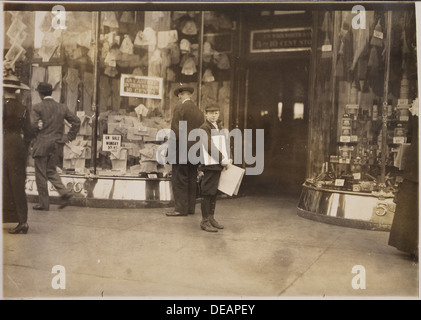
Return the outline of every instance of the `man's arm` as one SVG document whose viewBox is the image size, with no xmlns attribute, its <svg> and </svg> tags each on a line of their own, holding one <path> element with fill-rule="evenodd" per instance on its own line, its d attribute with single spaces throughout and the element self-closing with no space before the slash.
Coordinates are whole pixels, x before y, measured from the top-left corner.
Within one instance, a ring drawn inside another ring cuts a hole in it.
<svg viewBox="0 0 421 320">
<path fill-rule="evenodd" d="M 79 131 L 81 124 L 81 122 L 79 118 L 75 115 L 66 107 L 65 120 L 67 120 L 68 121 L 71 126 L 71 127 L 67 135 L 67 140 L 69 140 L 64 142 L 72 141 L 76 138 L 77 134 Z"/>
<path fill-rule="evenodd" d="M 176 137 L 177 141 L 179 138 L 179 121 L 183 121 L 183 116 L 181 112 L 181 109 L 177 106 L 176 106 L 173 112 L 173 115 L 171 123 L 171 129 L 174 133 Z"/>
</svg>

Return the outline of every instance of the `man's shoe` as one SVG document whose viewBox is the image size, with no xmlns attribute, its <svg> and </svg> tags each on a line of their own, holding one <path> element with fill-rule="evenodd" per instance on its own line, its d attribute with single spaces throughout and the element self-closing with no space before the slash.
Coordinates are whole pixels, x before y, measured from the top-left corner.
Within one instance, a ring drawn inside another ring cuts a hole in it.
<svg viewBox="0 0 421 320">
<path fill-rule="evenodd" d="M 200 224 L 201 229 L 207 232 L 218 232 L 218 229 L 214 228 L 209 222 L 210 221 L 202 220 L 202 222 Z"/>
<path fill-rule="evenodd" d="M 9 230 L 8 233 L 13 234 L 19 234 L 21 231 L 24 235 L 25 234 L 28 232 L 29 227 L 27 223 L 20 224 L 20 223 L 14 228 Z"/>
<path fill-rule="evenodd" d="M 59 207 L 59 209 L 63 209 L 64 208 L 70 204 L 70 199 L 72 198 L 72 194 L 70 193 L 66 194 L 65 193 L 62 197 L 61 195 L 61 203 Z"/>
<path fill-rule="evenodd" d="M 46 209 L 39 204 L 37 204 L 32 207 L 34 210 L 47 211 L 49 210 L 47 209 Z"/>
<path fill-rule="evenodd" d="M 183 214 L 179 212 L 170 212 L 165 214 L 168 216 L 187 216 L 187 214 Z"/>
</svg>

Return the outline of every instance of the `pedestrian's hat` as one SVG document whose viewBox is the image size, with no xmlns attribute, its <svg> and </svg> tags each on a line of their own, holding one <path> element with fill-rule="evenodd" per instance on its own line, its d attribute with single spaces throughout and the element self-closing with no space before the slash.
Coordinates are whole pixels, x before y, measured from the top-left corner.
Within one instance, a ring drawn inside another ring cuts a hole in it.
<svg viewBox="0 0 421 320">
<path fill-rule="evenodd" d="M 22 89 L 26 90 L 30 90 L 30 88 L 26 85 L 20 82 L 20 81 L 17 76 L 11 75 L 7 75 L 7 76 L 3 78 L 3 87 L 6 88 Z"/>
<path fill-rule="evenodd" d="M 174 90 L 174 95 L 178 97 L 178 96 L 181 92 L 186 91 L 190 92 L 192 94 L 194 92 L 194 88 L 189 86 L 186 86 L 182 84 L 179 84 L 181 85 Z"/>
<path fill-rule="evenodd" d="M 53 91 L 53 89 L 52 85 L 46 82 L 40 82 L 37 87 L 36 90 L 40 93 L 49 93 Z"/>
<path fill-rule="evenodd" d="M 210 104 L 206 106 L 205 111 L 205 112 L 220 111 L 220 109 L 219 105 L 215 104 Z"/>
</svg>

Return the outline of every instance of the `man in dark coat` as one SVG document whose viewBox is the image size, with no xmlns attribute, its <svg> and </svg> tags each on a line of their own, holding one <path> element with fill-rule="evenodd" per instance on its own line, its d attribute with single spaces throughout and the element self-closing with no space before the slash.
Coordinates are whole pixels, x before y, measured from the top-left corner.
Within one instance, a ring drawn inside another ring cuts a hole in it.
<svg viewBox="0 0 421 320">
<path fill-rule="evenodd" d="M 33 149 L 32 154 L 35 164 L 35 171 L 36 183 L 39 195 L 39 203 L 32 208 L 36 210 L 49 210 L 49 203 L 48 182 L 49 180 L 61 196 L 61 204 L 59 208 L 63 208 L 68 205 L 72 194 L 63 184 L 59 175 L 56 170 L 58 162 L 58 156 L 62 149 L 64 144 L 75 139 L 80 127 L 80 119 L 75 115 L 63 104 L 54 101 L 51 95 L 53 90 L 51 84 L 42 82 L 36 87 L 42 100 L 43 101 L 33 106 L 31 114 L 31 124 L 33 129 L 36 133 L 36 137 L 33 143 Z M 64 135 L 64 119 L 70 123 L 71 127 L 67 135 Z"/>
<path fill-rule="evenodd" d="M 16 91 L 21 89 L 30 90 L 28 86 L 21 84 L 19 80 L 16 76 L 10 74 L 3 78 L 3 173 L 2 190 L 3 196 L 2 200 L 3 218 L 3 223 L 18 222 L 17 226 L 8 232 L 16 235 L 21 232 L 26 234 L 29 227 L 27 222 L 28 214 L 27 199 L 25 190 L 27 151 L 32 135 L 27 107 L 22 104 L 19 100 Z"/>
<path fill-rule="evenodd" d="M 388 244 L 396 248 L 401 251 L 408 253 L 414 261 L 418 261 L 419 242 L 419 189 L 418 185 L 419 171 L 419 153 L 418 146 L 419 142 L 418 117 L 418 99 L 416 99 L 413 104 L 410 110 L 412 114 L 410 119 L 412 140 L 404 160 L 403 177 L 404 179 L 399 188 L 397 196 L 395 200 L 396 206 L 394 217 L 391 228 Z"/>
<path fill-rule="evenodd" d="M 203 114 L 191 99 L 194 88 L 182 85 L 174 91 L 174 95 L 178 97 L 179 101 L 174 109 L 171 125 L 171 130 L 175 133 L 176 147 L 175 153 L 176 155 L 176 163 L 172 164 L 172 187 L 175 205 L 174 211 L 166 214 L 168 216 L 185 216 L 195 213 L 196 196 L 197 186 L 197 164 L 192 164 L 188 159 L 188 151 L 191 146 L 195 144 L 195 141 L 187 141 L 187 149 L 180 148 L 180 138 L 185 139 L 193 129 L 198 129 L 205 119 Z M 169 150 L 169 152 L 174 152 L 174 150 Z"/>
</svg>

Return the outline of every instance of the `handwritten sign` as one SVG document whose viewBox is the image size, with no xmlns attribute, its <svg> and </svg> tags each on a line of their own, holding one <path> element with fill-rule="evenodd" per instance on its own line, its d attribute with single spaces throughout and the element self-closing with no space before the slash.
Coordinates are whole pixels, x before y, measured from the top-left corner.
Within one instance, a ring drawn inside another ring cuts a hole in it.
<svg viewBox="0 0 421 320">
<path fill-rule="evenodd" d="M 121 135 L 110 135 L 104 134 L 103 137 L 103 145 L 102 147 L 103 151 L 115 151 L 120 149 L 121 147 Z"/>
<path fill-rule="evenodd" d="M 154 77 L 138 76 L 126 74 L 121 74 L 120 93 L 121 96 L 145 98 L 162 99 L 163 82 L 163 78 Z"/>
<path fill-rule="evenodd" d="M 257 30 L 251 31 L 250 51 L 251 53 L 274 52 L 303 51 L 311 50 L 312 38 L 312 32 L 311 28 L 277 28 L 275 29 Z"/>
</svg>

